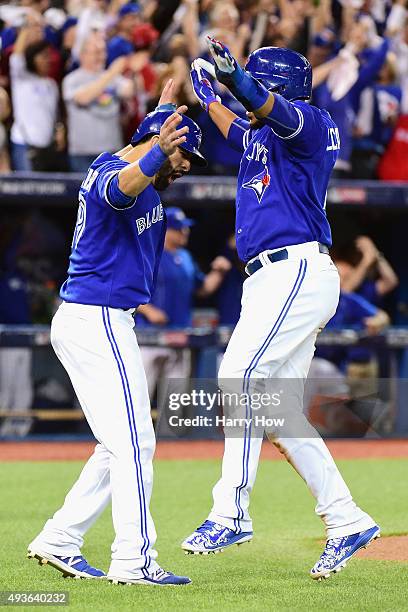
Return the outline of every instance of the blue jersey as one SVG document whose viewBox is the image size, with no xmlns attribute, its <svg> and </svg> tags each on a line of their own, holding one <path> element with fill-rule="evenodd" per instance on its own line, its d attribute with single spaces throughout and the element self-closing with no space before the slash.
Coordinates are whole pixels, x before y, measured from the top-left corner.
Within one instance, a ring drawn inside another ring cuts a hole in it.
<svg viewBox="0 0 408 612">
<path fill-rule="evenodd" d="M 236 205 L 236 238 L 239 257 L 246 262 L 264 250 L 313 241 L 318 241 L 326 245 L 331 246 L 331 233 L 325 210 L 327 185 L 340 148 L 338 129 L 328 113 L 299 100 L 291 104 L 275 94 L 274 108 L 269 116 L 274 121 L 274 113 L 289 116 L 292 122 L 296 119 L 296 127 L 287 132 L 265 125 L 258 129 L 244 130 L 249 124 L 237 118 L 229 129 L 228 140 L 239 145 L 243 151 L 238 178 Z"/>
<path fill-rule="evenodd" d="M 192 311 L 194 294 L 204 280 L 204 276 L 190 254 L 186 249 L 177 249 L 175 252 L 164 250 L 159 268 L 156 287 L 150 303 L 164 311 L 168 318 L 167 327 L 184 327 L 192 325 Z M 136 321 L 139 326 L 149 326 L 150 324 L 143 315 L 137 315 Z"/>
<path fill-rule="evenodd" d="M 135 198 L 129 198 L 118 190 L 112 195 L 110 189 L 113 179 L 128 163 L 109 153 L 103 153 L 91 165 L 87 175 L 80 188 L 78 216 L 73 239 L 68 274 L 68 278 L 61 288 L 60 295 L 64 301 L 126 309 L 134 308 L 149 301 L 154 287 L 160 258 L 162 253 L 166 228 L 165 215 L 158 193 L 151 184 Z"/>
</svg>

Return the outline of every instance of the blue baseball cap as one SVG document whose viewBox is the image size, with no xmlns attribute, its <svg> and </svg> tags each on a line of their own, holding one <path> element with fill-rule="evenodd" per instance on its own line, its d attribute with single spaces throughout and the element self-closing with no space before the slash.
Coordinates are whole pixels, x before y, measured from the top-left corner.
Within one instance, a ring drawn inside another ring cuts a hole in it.
<svg viewBox="0 0 408 612">
<path fill-rule="evenodd" d="M 187 218 L 184 212 L 181 208 L 177 207 L 170 207 L 165 209 L 166 211 L 167 223 L 167 227 L 178 230 L 194 225 L 194 220 Z"/>
<path fill-rule="evenodd" d="M 122 6 L 118 12 L 118 18 L 122 18 L 129 14 L 136 14 L 140 12 L 140 8 L 139 5 L 131 2 L 128 3 Z"/>
</svg>

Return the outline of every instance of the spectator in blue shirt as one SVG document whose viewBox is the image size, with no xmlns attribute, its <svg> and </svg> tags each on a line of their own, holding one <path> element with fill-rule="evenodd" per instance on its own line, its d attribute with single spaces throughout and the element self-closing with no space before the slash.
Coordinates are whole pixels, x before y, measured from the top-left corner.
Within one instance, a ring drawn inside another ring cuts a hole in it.
<svg viewBox="0 0 408 612">
<path fill-rule="evenodd" d="M 117 57 L 129 55 L 135 52 L 135 48 L 133 40 L 133 34 L 135 27 L 139 24 L 140 20 L 139 14 L 140 12 L 140 7 L 136 4 L 130 2 L 121 7 L 118 13 L 117 34 L 108 41 L 107 48 L 107 63 L 108 67 Z"/>
<path fill-rule="evenodd" d="M 186 247 L 190 233 L 190 229 L 194 222 L 185 216 L 184 212 L 178 207 L 166 208 L 167 222 L 167 228 L 164 249 L 158 273 L 156 287 L 150 303 L 139 307 L 136 320 L 138 326 L 159 325 L 176 328 L 192 326 L 192 312 L 194 296 L 205 297 L 215 292 L 221 284 L 224 274 L 224 268 L 215 260 L 209 273 L 205 276 Z"/>
</svg>

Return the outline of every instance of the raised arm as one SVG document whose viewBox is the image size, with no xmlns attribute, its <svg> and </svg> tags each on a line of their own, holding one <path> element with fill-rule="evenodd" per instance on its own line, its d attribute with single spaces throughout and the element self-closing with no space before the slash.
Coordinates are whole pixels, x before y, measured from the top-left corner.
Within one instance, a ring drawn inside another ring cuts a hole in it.
<svg viewBox="0 0 408 612">
<path fill-rule="evenodd" d="M 160 131 L 160 135 L 152 138 L 148 143 L 152 145 L 149 151 L 140 159 L 128 165 L 121 170 L 118 175 L 118 187 L 121 193 L 128 197 L 133 198 L 140 194 L 152 181 L 155 175 L 169 156 L 174 153 L 177 147 L 187 140 L 185 135 L 188 131 L 187 125 L 179 130 L 176 128 L 182 120 L 181 114 L 187 110 L 187 107 L 183 106 L 177 109 L 164 123 Z"/>
<path fill-rule="evenodd" d="M 109 84 L 124 71 L 128 60 L 127 57 L 121 57 L 118 58 L 96 79 L 90 83 L 82 86 L 73 93 L 72 98 L 75 102 L 77 104 L 81 106 L 86 106 L 90 104 L 101 95 Z"/>
<path fill-rule="evenodd" d="M 211 76 L 202 66 L 211 66 L 203 60 L 195 60 L 191 66 L 190 76 L 193 90 L 200 104 L 209 115 L 220 131 L 233 147 L 239 150 L 243 149 L 242 139 L 244 134 L 249 128 L 249 123 L 243 120 L 220 102 L 220 97 L 216 95 L 210 80 Z"/>
<path fill-rule="evenodd" d="M 291 139 L 302 131 L 304 120 L 301 110 L 281 96 L 268 91 L 260 81 L 256 79 L 248 72 L 242 69 L 226 47 L 222 43 L 208 37 L 209 48 L 215 63 L 215 73 L 218 80 L 229 88 L 231 92 L 241 103 L 246 109 L 254 114 L 256 118 L 262 119 L 263 123 L 268 125 L 273 129 L 274 133 L 284 139 Z"/>
</svg>

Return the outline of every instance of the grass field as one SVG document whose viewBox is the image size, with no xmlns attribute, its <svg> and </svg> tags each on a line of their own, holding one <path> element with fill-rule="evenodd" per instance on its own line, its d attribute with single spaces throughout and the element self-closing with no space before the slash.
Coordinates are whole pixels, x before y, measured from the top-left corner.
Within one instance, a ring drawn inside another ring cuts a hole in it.
<svg viewBox="0 0 408 612">
<path fill-rule="evenodd" d="M 301 480 L 285 462 L 263 462 L 260 466 L 251 506 L 256 538 L 252 544 L 233 548 L 222 555 L 202 557 L 183 555 L 178 543 L 204 519 L 211 503 L 211 488 L 219 474 L 219 462 L 212 461 L 158 461 L 155 467 L 155 486 L 152 507 L 158 533 L 159 560 L 163 568 L 190 576 L 194 583 L 186 587 L 171 588 L 114 586 L 106 582 L 66 580 L 52 568 L 39 566 L 36 561 L 25 559 L 27 545 L 50 515 L 62 502 L 64 495 L 80 471 L 80 463 L 0 463 L 1 497 L 1 557 L 0 590 L 68 590 L 70 595 L 69 610 L 119 610 L 204 610 L 221 612 L 229 610 L 291 610 L 406 611 L 408 607 L 408 565 L 404 563 L 358 559 L 352 561 L 344 572 L 320 583 L 310 580 L 308 572 L 322 550 L 323 528 L 313 511 L 314 501 Z M 381 526 L 383 535 L 407 533 L 408 488 L 407 483 L 408 459 L 339 461 L 342 471 L 354 494 L 356 501 L 375 517 Z M 89 533 L 83 552 L 91 563 L 106 570 L 109 563 L 110 543 L 113 536 L 110 514 L 108 510 Z"/>
</svg>

